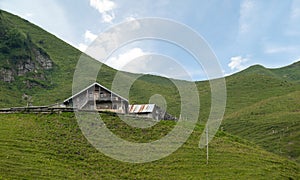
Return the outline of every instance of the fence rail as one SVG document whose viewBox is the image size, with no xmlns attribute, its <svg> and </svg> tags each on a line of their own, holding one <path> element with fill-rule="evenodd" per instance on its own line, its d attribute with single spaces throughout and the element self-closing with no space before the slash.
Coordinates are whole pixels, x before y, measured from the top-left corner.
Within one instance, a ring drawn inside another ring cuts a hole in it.
<svg viewBox="0 0 300 180">
<path fill-rule="evenodd" d="M 73 112 L 78 110 L 76 108 L 60 107 L 56 107 L 38 106 L 30 106 L 28 107 L 15 107 L 0 109 L 0 113 L 47 113 L 64 112 Z"/>
</svg>

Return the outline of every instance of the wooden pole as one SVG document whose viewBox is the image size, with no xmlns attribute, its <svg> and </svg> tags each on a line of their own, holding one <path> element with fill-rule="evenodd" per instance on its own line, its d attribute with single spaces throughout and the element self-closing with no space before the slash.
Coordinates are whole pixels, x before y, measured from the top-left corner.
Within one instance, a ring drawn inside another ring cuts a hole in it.
<svg viewBox="0 0 300 180">
<path fill-rule="evenodd" d="M 206 129 L 206 145 L 207 149 L 206 150 L 207 154 L 206 152 L 207 163 L 208 165 L 209 157 L 209 151 L 208 147 L 209 149 L 208 142 L 208 126 Z"/>
</svg>

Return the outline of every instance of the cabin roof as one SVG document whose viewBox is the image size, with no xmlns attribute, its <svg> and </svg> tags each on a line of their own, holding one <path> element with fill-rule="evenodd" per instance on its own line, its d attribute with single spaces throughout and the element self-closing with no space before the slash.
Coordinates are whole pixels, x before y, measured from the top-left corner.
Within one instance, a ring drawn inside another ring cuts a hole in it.
<svg viewBox="0 0 300 180">
<path fill-rule="evenodd" d="M 72 99 L 76 96 L 77 96 L 83 92 L 89 89 L 94 86 L 98 86 L 117 96 L 126 101 L 127 101 L 129 100 L 121 96 L 116 93 L 113 92 L 107 88 L 100 84 L 96 82 L 92 84 L 85 88 L 79 92 L 68 98 L 64 100 L 64 103 L 71 100 Z"/>
</svg>

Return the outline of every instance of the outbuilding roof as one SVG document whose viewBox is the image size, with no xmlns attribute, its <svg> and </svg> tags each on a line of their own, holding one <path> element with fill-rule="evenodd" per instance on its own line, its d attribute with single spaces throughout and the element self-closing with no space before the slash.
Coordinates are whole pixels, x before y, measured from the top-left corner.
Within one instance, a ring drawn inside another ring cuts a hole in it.
<svg viewBox="0 0 300 180">
<path fill-rule="evenodd" d="M 154 111 L 155 105 L 156 104 L 136 104 L 134 105 L 129 105 L 129 113 L 150 113 Z"/>
</svg>

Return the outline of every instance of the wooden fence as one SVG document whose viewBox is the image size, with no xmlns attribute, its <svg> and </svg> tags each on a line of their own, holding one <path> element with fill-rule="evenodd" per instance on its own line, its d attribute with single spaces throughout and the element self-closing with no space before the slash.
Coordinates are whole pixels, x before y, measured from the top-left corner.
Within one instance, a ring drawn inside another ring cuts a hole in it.
<svg viewBox="0 0 300 180">
<path fill-rule="evenodd" d="M 15 107 L 0 109 L 0 113 L 52 113 L 69 112 L 73 112 L 77 110 L 78 109 L 73 108 L 63 107 L 56 107 L 38 106 L 30 106 L 28 107 Z"/>
</svg>

